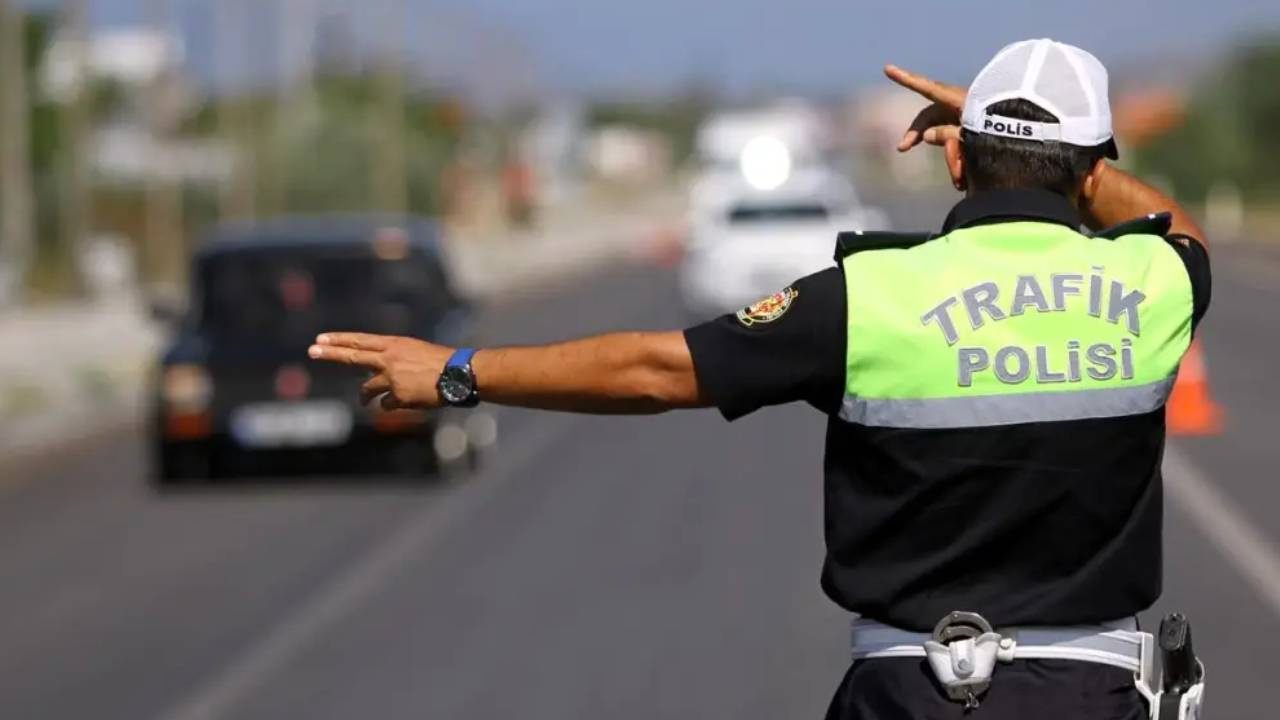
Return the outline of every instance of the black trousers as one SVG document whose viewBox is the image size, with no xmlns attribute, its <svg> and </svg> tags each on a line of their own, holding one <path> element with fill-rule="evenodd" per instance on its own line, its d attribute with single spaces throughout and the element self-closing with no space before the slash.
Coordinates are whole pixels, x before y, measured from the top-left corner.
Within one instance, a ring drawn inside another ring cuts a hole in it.
<svg viewBox="0 0 1280 720">
<path fill-rule="evenodd" d="M 990 688 L 982 695 L 979 708 L 965 711 L 964 704 L 950 700 L 923 658 L 878 658 L 854 663 L 846 674 L 826 715 L 827 720 L 1142 720 L 1148 718 L 1146 702 L 1135 687 L 1133 674 L 1122 669 L 1094 663 L 1062 660 L 1025 660 L 997 664 Z"/>
</svg>

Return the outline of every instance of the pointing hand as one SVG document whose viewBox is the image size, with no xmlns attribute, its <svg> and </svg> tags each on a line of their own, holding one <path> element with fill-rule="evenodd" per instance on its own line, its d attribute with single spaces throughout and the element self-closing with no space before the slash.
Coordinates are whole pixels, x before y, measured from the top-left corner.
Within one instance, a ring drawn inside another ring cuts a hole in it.
<svg viewBox="0 0 1280 720">
<path fill-rule="evenodd" d="M 898 84 L 919 94 L 931 101 L 915 118 L 896 148 L 901 152 L 905 152 L 922 142 L 934 145 L 942 145 L 951 139 L 960 139 L 960 120 L 966 92 L 962 87 L 941 83 L 890 64 L 885 66 L 884 71 L 887 77 Z"/>
<path fill-rule="evenodd" d="M 436 386 L 438 378 L 453 350 L 412 338 L 355 333 L 323 333 L 316 338 L 316 343 L 309 348 L 308 355 L 313 359 L 361 367 L 375 374 L 360 387 L 361 402 L 368 403 L 382 395 L 381 406 L 388 410 L 407 408 L 431 408 L 441 406 L 441 401 Z"/>
</svg>

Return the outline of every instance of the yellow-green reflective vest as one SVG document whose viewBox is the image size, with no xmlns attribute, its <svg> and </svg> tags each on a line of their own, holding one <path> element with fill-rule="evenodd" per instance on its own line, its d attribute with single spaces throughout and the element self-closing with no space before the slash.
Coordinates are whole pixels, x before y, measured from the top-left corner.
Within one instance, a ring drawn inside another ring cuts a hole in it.
<svg viewBox="0 0 1280 720">
<path fill-rule="evenodd" d="M 1136 415 L 1160 409 L 1168 397 L 1179 362 L 1191 339 L 1192 291 L 1185 267 L 1166 239 L 1155 235 L 1127 235 L 1114 239 L 1087 237 L 1065 226 L 1039 222 L 1014 222 L 963 228 L 911 248 L 853 252 L 841 260 L 846 280 L 848 311 L 845 396 L 839 418 L 847 422 L 876 427 L 919 428 L 965 428 Z"/>
</svg>

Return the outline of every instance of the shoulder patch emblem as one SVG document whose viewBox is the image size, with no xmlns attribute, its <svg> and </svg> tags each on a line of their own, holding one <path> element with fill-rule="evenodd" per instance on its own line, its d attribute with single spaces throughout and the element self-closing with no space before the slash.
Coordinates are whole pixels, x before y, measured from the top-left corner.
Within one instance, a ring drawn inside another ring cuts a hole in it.
<svg viewBox="0 0 1280 720">
<path fill-rule="evenodd" d="M 787 287 L 781 291 L 773 294 L 736 313 L 736 317 L 741 324 L 749 327 L 757 324 L 773 322 L 784 315 L 798 295 L 798 291 L 791 287 Z"/>
</svg>

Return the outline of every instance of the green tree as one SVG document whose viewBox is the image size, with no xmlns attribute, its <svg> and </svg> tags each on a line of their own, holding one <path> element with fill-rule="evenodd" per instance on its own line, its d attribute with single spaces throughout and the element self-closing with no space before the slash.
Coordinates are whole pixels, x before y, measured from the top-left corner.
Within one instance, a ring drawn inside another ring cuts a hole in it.
<svg viewBox="0 0 1280 720">
<path fill-rule="evenodd" d="M 372 207 L 370 181 L 377 129 L 371 120 L 377 100 L 377 79 L 370 75 L 328 75 L 315 78 L 311 102 L 301 103 L 283 115 L 272 94 L 233 98 L 231 102 L 246 104 L 255 132 L 250 146 L 238 151 L 254 153 L 257 186 L 269 181 L 280 183 L 281 207 L 269 210 L 292 213 L 361 212 Z M 457 149 L 464 130 L 457 117 L 457 105 L 448 99 L 422 90 L 410 94 L 405 100 L 404 145 L 407 157 L 408 211 L 419 214 L 435 214 L 440 211 L 442 171 Z M 185 134 L 205 135 L 217 128 L 212 104 L 196 112 L 183 130 Z"/>
<path fill-rule="evenodd" d="M 1280 194 L 1280 166 L 1275 160 L 1280 154 L 1280 84 L 1280 35 L 1243 42 L 1221 68 L 1196 89 L 1189 104 L 1185 121 L 1180 127 L 1144 148 L 1137 156 L 1140 169 L 1169 177 L 1178 195 L 1191 200 L 1201 200 L 1210 186 L 1218 180 L 1232 181 L 1241 188 L 1247 199 L 1274 198 Z"/>
</svg>

